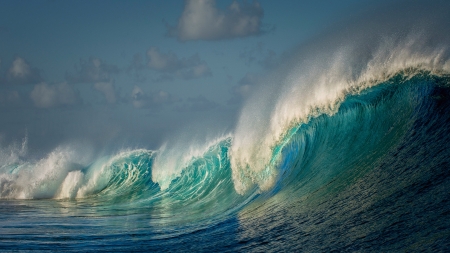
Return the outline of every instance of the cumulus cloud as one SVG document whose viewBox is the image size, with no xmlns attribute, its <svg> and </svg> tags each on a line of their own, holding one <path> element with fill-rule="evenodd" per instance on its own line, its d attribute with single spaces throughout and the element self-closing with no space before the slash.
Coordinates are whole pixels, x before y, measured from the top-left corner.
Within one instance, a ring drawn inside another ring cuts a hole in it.
<svg viewBox="0 0 450 253">
<path fill-rule="evenodd" d="M 263 17 L 263 10 L 257 0 L 250 4 L 233 1 L 231 5 L 225 10 L 218 9 L 214 0 L 186 0 L 184 9 L 176 27 L 168 27 L 168 36 L 177 37 L 179 41 L 198 40 L 216 40 L 227 39 L 257 35 L 262 33 L 261 26 L 261 21 Z"/>
<path fill-rule="evenodd" d="M 66 73 L 66 78 L 69 82 L 76 83 L 86 83 L 103 82 L 107 82 L 111 80 L 113 75 L 119 73 L 119 69 L 117 66 L 104 63 L 100 58 L 90 57 L 89 60 L 80 59 L 80 64 L 75 66 L 75 73 Z"/>
<path fill-rule="evenodd" d="M 148 63 L 148 67 L 156 71 L 164 73 L 164 79 L 167 79 L 169 73 L 185 80 L 199 78 L 211 75 L 211 71 L 207 64 L 196 54 L 188 58 L 179 58 L 173 53 L 163 53 L 156 47 L 152 47 L 147 51 Z"/>
<path fill-rule="evenodd" d="M 41 108 L 48 108 L 67 105 L 73 105 L 79 102 L 80 100 L 79 94 L 68 84 L 65 82 L 53 85 L 45 83 L 36 84 L 30 95 L 30 97 L 36 107 Z"/>
<path fill-rule="evenodd" d="M 16 57 L 13 61 L 10 68 L 8 70 L 6 76 L 6 80 L 8 83 L 15 84 L 34 84 L 42 81 L 39 70 L 30 66 L 30 64 L 24 59 L 20 57 Z"/>
<path fill-rule="evenodd" d="M 187 98 L 186 101 L 183 106 L 179 106 L 175 109 L 180 112 L 197 111 L 207 111 L 215 108 L 219 106 L 217 103 L 209 100 L 205 97 L 202 95 L 198 95 L 200 96 L 192 98 Z"/>
<path fill-rule="evenodd" d="M 131 96 L 131 101 L 134 107 L 137 108 L 151 108 L 155 109 L 160 108 L 166 105 L 172 104 L 172 103 L 180 101 L 180 99 L 176 97 L 165 91 L 159 91 L 154 93 L 148 94 L 144 93 L 144 92 L 140 87 L 136 86 L 135 86 L 132 91 Z"/>
<path fill-rule="evenodd" d="M 113 83 L 112 81 L 110 82 L 99 82 L 94 84 L 94 89 L 95 89 L 103 94 L 104 98 L 105 98 L 107 103 L 111 104 L 115 104 L 117 101 L 117 94 Z"/>
</svg>

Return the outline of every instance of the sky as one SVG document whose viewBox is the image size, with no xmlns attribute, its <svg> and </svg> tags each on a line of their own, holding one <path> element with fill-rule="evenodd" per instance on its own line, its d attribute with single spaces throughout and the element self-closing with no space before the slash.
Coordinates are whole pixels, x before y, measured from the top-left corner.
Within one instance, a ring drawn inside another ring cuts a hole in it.
<svg viewBox="0 0 450 253">
<path fill-rule="evenodd" d="M 268 1 L 224 1 L 202 0 L 170 1 L 135 1 L 93 0 L 68 1 L 40 0 L 32 1 L 2 0 L 0 7 L 0 146 L 10 145 L 27 137 L 30 151 L 44 153 L 66 143 L 85 142 L 97 148 L 133 146 L 156 149 L 168 140 L 179 137 L 183 131 L 193 136 L 226 132 L 233 128 L 242 106 L 248 96 L 258 88 L 258 84 L 284 63 L 292 51 L 335 25 L 383 4 L 383 1 L 354 0 L 332 1 Z"/>
</svg>

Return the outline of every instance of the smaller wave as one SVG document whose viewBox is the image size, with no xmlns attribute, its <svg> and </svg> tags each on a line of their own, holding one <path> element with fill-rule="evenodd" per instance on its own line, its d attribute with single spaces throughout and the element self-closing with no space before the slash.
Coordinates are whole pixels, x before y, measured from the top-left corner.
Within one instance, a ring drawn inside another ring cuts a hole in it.
<svg viewBox="0 0 450 253">
<path fill-rule="evenodd" d="M 155 152 L 143 149 L 137 149 L 139 150 L 123 151 L 109 158 L 104 157 L 96 160 L 93 164 L 89 166 L 82 172 L 78 172 L 77 181 L 73 181 L 69 180 L 67 186 L 63 184 L 61 189 L 71 189 L 73 185 L 78 185 L 76 193 L 69 196 L 79 198 L 105 196 L 112 196 L 116 198 L 122 197 L 132 199 L 137 195 L 149 188 L 154 188 L 157 186 L 151 180 L 151 169 Z"/>
<path fill-rule="evenodd" d="M 213 214 L 217 214 L 231 212 L 240 207 L 249 195 L 243 196 L 236 193 L 234 189 L 234 184 L 231 174 L 230 162 L 228 154 L 231 143 L 231 138 L 227 138 L 210 147 L 203 155 L 194 159 L 183 171 L 179 177 L 175 179 L 165 191 L 171 194 L 166 197 L 171 199 L 170 204 L 176 203 L 181 207 L 196 209 L 199 215 L 206 209 Z"/>
<path fill-rule="evenodd" d="M 229 135 L 225 135 L 202 143 L 198 143 L 190 141 L 180 141 L 178 140 L 170 145 L 167 143 L 163 144 L 161 148 L 158 149 L 154 164 L 154 168 L 152 170 L 152 175 L 153 181 L 158 183 L 161 189 L 164 190 L 168 188 L 173 180 L 181 176 L 181 173 L 188 167 L 198 159 L 201 159 L 206 154 L 210 153 L 214 147 L 225 145 L 224 143 L 228 143 L 231 136 Z"/>
<path fill-rule="evenodd" d="M 135 200 L 163 203 L 167 206 L 186 205 L 206 205 L 210 203 L 233 202 L 235 198 L 241 198 L 234 191 L 228 152 L 231 142 L 231 137 L 227 136 L 209 143 L 203 150 L 199 148 L 189 148 L 187 154 L 181 154 L 184 159 L 179 159 L 175 165 L 180 166 L 166 172 L 167 162 L 164 167 L 158 167 L 164 160 L 175 152 L 165 150 L 153 151 L 142 149 L 123 151 L 111 156 L 105 156 L 97 159 L 89 165 L 85 165 L 75 162 L 80 160 L 74 149 L 69 147 L 55 149 L 44 158 L 35 162 L 22 161 L 15 159 L 10 162 L 8 166 L 3 166 L 0 176 L 1 184 L 0 199 L 40 199 L 44 198 L 67 199 L 99 198 L 117 201 L 129 202 Z M 171 158 L 176 160 L 176 156 Z"/>
<path fill-rule="evenodd" d="M 36 162 L 25 162 L 21 160 L 17 160 L 13 163 L 2 167 L 2 171 L 0 175 L 0 198 L 7 199 L 29 199 L 52 198 L 54 197 L 60 186 L 70 172 L 80 170 L 83 166 L 72 161 L 77 161 L 75 153 L 74 151 L 68 148 L 57 148 L 46 157 Z"/>
</svg>

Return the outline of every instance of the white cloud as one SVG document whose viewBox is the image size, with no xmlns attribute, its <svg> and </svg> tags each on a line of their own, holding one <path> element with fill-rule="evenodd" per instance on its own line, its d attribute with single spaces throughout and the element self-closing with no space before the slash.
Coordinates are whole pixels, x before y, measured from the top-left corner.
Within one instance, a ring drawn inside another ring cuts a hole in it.
<svg viewBox="0 0 450 253">
<path fill-rule="evenodd" d="M 31 70 L 29 66 L 25 61 L 23 58 L 17 57 L 13 62 L 11 67 L 9 70 L 10 75 L 16 77 L 22 77 L 26 76 L 30 74 Z"/>
<path fill-rule="evenodd" d="M 114 86 L 112 82 L 97 82 L 99 83 L 95 83 L 94 86 L 95 89 L 103 94 L 106 100 L 109 104 L 113 104 L 116 103 L 117 99 L 116 91 Z"/>
<path fill-rule="evenodd" d="M 172 53 L 164 54 L 160 52 L 159 53 L 159 49 L 155 47 L 151 47 L 147 52 L 147 56 L 149 60 L 148 63 L 149 68 L 160 71 L 172 71 L 177 69 L 180 68 L 180 61 L 176 55 Z"/>
<path fill-rule="evenodd" d="M 32 68 L 26 60 L 20 57 L 16 57 L 12 63 L 7 73 L 7 82 L 14 84 L 28 84 L 37 83 L 41 81 L 42 79 L 38 70 L 34 68 Z"/>
<path fill-rule="evenodd" d="M 49 108 L 64 105 L 71 105 L 75 104 L 80 101 L 79 94 L 69 85 L 65 82 L 53 85 L 49 85 L 45 83 L 36 84 L 30 95 L 30 97 L 36 107 L 43 108 Z"/>
<path fill-rule="evenodd" d="M 180 41 L 197 40 L 212 40 L 229 39 L 239 37 L 243 37 L 261 34 L 261 20 L 263 16 L 263 11 L 259 3 L 255 1 L 251 4 L 234 2 L 225 10 L 217 9 L 215 0 L 187 0 L 182 14 L 176 27 L 169 28 L 169 35 L 177 37 Z"/>
<path fill-rule="evenodd" d="M 157 47 L 152 47 L 147 51 L 148 63 L 149 68 L 160 72 L 164 72 L 167 80 L 167 73 L 170 73 L 180 78 L 185 79 L 192 79 L 199 78 L 211 75 L 211 71 L 207 64 L 196 54 L 188 58 L 183 58 L 179 59 L 175 54 L 170 52 L 166 54 L 165 53 L 161 53 Z"/>
</svg>

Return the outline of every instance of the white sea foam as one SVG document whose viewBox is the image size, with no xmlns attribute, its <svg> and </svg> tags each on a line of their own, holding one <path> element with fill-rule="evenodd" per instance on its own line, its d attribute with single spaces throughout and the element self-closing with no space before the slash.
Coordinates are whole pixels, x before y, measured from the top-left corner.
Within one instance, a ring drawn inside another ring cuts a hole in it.
<svg viewBox="0 0 450 253">
<path fill-rule="evenodd" d="M 91 159 L 90 148 L 84 145 L 82 150 L 78 145 L 69 145 L 61 146 L 55 149 L 43 158 L 36 160 L 27 157 L 27 140 L 25 138 L 20 146 L 14 145 L 2 149 L 2 166 L 0 172 L 0 198 L 5 199 L 24 199 L 51 198 L 56 197 L 63 198 L 73 195 L 71 188 L 75 187 L 78 183 L 70 182 L 69 178 L 73 178 L 75 174 L 70 172 L 80 171 Z M 5 153 L 11 154 L 7 157 Z"/>
<path fill-rule="evenodd" d="M 72 199 L 76 197 L 81 184 L 82 184 L 84 178 L 84 174 L 79 170 L 75 171 L 72 171 L 68 173 L 61 185 L 56 196 L 57 199 Z"/>
<path fill-rule="evenodd" d="M 50 198 L 54 196 L 63 181 L 69 172 L 75 170 L 80 169 L 80 165 L 73 162 L 77 160 L 74 156 L 74 152 L 67 148 L 58 148 L 52 152 L 46 157 L 36 162 L 31 162 L 21 163 L 15 166 L 20 166 L 20 169 L 13 173 L 2 173 L 0 177 L 2 181 L 2 187 L 1 198 L 27 199 L 40 198 Z"/>
</svg>

